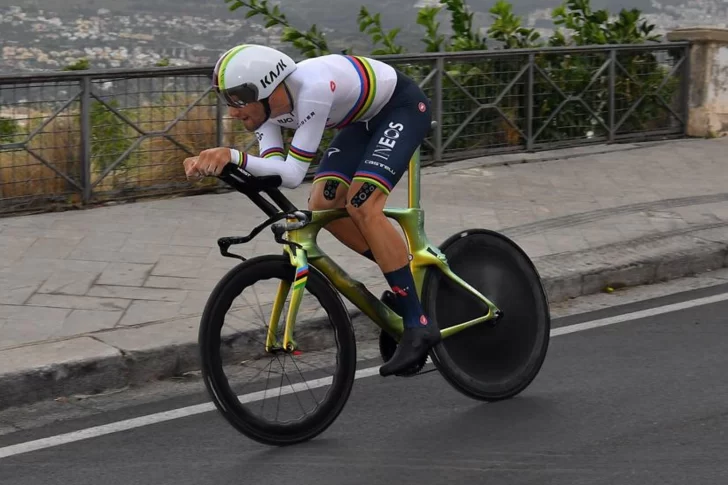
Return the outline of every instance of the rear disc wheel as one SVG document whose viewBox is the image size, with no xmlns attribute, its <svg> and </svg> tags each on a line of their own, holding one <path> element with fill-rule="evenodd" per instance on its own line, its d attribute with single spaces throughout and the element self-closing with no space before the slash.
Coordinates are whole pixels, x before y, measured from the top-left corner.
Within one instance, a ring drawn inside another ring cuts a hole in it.
<svg viewBox="0 0 728 485">
<path fill-rule="evenodd" d="M 440 246 L 452 271 L 495 304 L 504 314 L 493 326 L 488 322 L 475 325 L 441 341 L 431 352 L 434 364 L 448 382 L 465 395 L 479 400 L 496 401 L 510 398 L 522 392 L 533 380 L 540 370 L 547 352 L 550 335 L 550 316 L 547 296 L 536 268 L 522 249 L 502 234 L 484 229 L 474 229 L 455 234 Z M 436 268 L 432 267 L 427 270 L 423 285 L 422 302 L 426 314 L 441 330 L 482 316 L 488 312 L 487 306 Z"/>
</svg>

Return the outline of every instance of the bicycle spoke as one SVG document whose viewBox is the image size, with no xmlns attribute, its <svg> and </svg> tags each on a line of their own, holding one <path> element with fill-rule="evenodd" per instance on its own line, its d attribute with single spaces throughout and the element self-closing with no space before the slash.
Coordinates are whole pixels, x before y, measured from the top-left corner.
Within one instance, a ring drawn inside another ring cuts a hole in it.
<svg viewBox="0 0 728 485">
<path fill-rule="evenodd" d="M 286 374 L 286 379 L 287 379 L 292 390 L 294 395 L 296 396 L 296 399 L 299 404 L 299 405 L 304 413 L 304 415 L 308 415 L 308 414 L 302 404 L 298 395 L 295 391 L 295 387 Z M 318 405 L 318 403 L 314 397 L 314 401 L 316 401 Z M 295 361 L 294 364 L 295 366 Z"/>
<path fill-rule="evenodd" d="M 294 359 L 292 359 L 294 365 L 299 372 L 299 374 L 302 378 L 306 385 L 306 387 L 311 395 L 314 401 L 318 406 L 319 402 L 316 400 L 315 396 L 309 386 L 307 382 L 303 376 L 300 369 Z"/>
</svg>

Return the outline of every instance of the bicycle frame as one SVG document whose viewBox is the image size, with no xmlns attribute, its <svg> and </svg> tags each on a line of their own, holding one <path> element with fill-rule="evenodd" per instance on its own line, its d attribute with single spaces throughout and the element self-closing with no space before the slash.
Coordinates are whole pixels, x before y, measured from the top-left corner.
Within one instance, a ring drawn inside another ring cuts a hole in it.
<svg viewBox="0 0 728 485">
<path fill-rule="evenodd" d="M 293 284 L 282 282 L 279 286 L 269 324 L 269 331 L 266 346 L 267 352 L 276 347 L 275 337 L 285 301 L 292 285 L 293 293 L 286 317 L 283 348 L 291 351 L 297 348 L 293 335 L 297 313 L 304 290 L 309 264 L 328 278 L 335 288 L 348 300 L 373 320 L 375 324 L 398 340 L 403 332 L 402 319 L 362 284 L 353 278 L 330 258 L 317 244 L 317 234 L 326 224 L 349 215 L 344 208 L 331 210 L 311 211 L 311 220 L 301 228 L 287 232 L 287 240 L 300 246 L 284 245 L 284 249 L 296 270 Z M 424 211 L 420 205 L 420 149 L 418 148 L 408 164 L 408 208 L 398 208 L 384 209 L 384 214 L 389 218 L 396 220 L 404 232 L 411 257 L 410 264 L 418 296 L 422 298 L 422 289 L 427 267 L 433 266 L 485 304 L 489 311 L 484 316 L 449 327 L 441 331 L 442 338 L 446 338 L 474 325 L 497 318 L 498 308 L 487 298 L 455 274 L 448 265 L 445 255 L 427 237 L 424 227 Z"/>
</svg>

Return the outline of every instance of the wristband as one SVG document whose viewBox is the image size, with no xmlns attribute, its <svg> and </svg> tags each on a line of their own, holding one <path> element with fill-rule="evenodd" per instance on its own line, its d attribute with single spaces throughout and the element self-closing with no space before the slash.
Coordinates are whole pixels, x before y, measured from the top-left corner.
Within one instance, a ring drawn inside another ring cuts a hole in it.
<svg viewBox="0 0 728 485">
<path fill-rule="evenodd" d="M 241 153 L 237 149 L 231 148 L 230 147 L 231 158 L 231 162 L 237 164 L 235 165 L 240 166 L 243 158 L 242 159 Z"/>
</svg>

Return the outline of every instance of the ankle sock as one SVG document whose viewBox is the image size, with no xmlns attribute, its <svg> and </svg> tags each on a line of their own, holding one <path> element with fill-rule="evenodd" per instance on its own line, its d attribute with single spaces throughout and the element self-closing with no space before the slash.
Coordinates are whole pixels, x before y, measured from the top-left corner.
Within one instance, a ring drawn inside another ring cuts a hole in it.
<svg viewBox="0 0 728 485">
<path fill-rule="evenodd" d="M 397 298 L 398 304 L 403 313 L 403 320 L 404 326 L 410 328 L 423 326 L 428 324 L 428 320 L 425 316 L 416 292 L 412 274 L 408 265 L 397 270 L 383 274 Z"/>
</svg>

